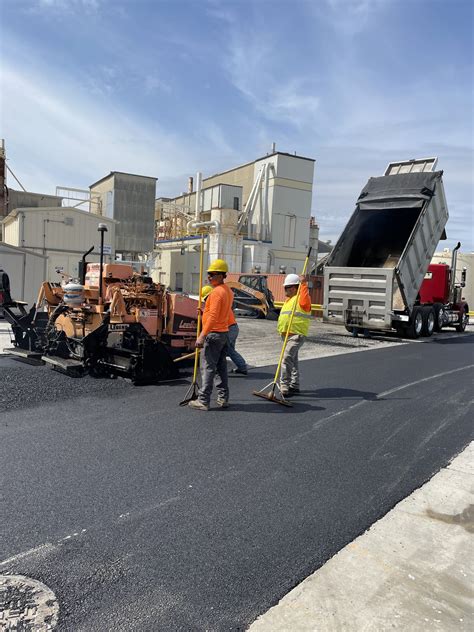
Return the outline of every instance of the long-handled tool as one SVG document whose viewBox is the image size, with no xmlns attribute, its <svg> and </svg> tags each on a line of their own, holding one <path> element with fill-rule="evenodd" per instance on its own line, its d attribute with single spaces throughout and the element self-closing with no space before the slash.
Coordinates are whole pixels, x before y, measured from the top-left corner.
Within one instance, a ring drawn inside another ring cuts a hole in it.
<svg viewBox="0 0 474 632">
<path fill-rule="evenodd" d="M 179 357 L 173 360 L 174 363 L 185 361 L 195 357 L 195 351 L 192 352 L 187 354 Z M 197 350 L 200 351 L 200 349 Z"/>
<path fill-rule="evenodd" d="M 254 395 L 285 406 L 291 407 L 292 405 L 284 396 L 281 391 L 278 381 L 282 363 L 295 313 L 299 300 L 301 286 L 300 282 L 297 292 L 295 301 L 292 308 L 288 325 L 274 378 L 271 382 L 259 391 L 253 391 Z M 310 246 L 303 267 L 302 276 L 306 275 L 306 272 L 312 248 Z M 279 396 L 275 393 L 279 391 Z"/>
<path fill-rule="evenodd" d="M 199 392 L 199 385 L 197 380 L 199 361 L 199 354 L 200 350 L 196 345 L 194 355 L 194 359 L 193 380 L 183 400 L 178 404 L 181 406 L 186 406 L 189 402 L 197 399 Z M 203 269 L 204 265 L 204 231 L 201 235 L 200 258 L 199 283 L 198 315 L 197 322 L 197 326 L 196 341 L 201 333 L 201 322 L 202 318 L 201 314 L 202 298 Z"/>
</svg>

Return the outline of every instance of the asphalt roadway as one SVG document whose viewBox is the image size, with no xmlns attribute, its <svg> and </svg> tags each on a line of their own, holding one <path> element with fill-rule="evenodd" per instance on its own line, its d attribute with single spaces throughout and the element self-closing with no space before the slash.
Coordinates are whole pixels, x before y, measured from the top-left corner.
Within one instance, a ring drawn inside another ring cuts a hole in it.
<svg viewBox="0 0 474 632">
<path fill-rule="evenodd" d="M 1 417 L 0 444 L 4 497 L 2 512 L 3 533 L 0 572 L 26 575 L 40 580 L 53 590 L 60 604 L 59 629 L 79 631 L 136 630 L 242 630 L 302 580 L 443 467 L 472 440 L 472 394 L 474 355 L 474 334 L 457 337 L 302 362 L 303 392 L 291 410 L 251 396 L 251 391 L 271 380 L 272 368 L 257 369 L 247 378 L 232 378 L 232 408 L 204 413 L 177 406 L 187 387 L 185 382 L 152 387 L 134 387 L 123 381 L 71 379 L 43 367 L 35 367 L 0 358 Z"/>
</svg>

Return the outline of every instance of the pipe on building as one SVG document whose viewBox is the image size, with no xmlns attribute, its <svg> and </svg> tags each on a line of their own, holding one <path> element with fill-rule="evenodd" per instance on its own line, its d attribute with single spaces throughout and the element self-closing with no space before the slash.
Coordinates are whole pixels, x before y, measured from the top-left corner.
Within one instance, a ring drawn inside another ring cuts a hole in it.
<svg viewBox="0 0 474 632">
<path fill-rule="evenodd" d="M 272 267 L 274 270 L 275 259 L 275 255 L 273 251 L 272 250 L 268 250 L 268 257 L 269 261 L 268 268 L 268 273 L 272 273 L 273 272 Z"/>
<path fill-rule="evenodd" d="M 220 223 L 216 220 L 200 222 L 196 220 L 192 220 L 187 223 L 187 230 L 188 234 L 194 234 L 190 232 L 195 229 L 204 228 L 215 228 L 216 232 L 220 231 Z"/>
<path fill-rule="evenodd" d="M 196 178 L 196 189 L 195 212 L 195 220 L 197 223 L 200 219 L 201 194 L 202 184 L 202 173 L 197 171 Z"/>
</svg>

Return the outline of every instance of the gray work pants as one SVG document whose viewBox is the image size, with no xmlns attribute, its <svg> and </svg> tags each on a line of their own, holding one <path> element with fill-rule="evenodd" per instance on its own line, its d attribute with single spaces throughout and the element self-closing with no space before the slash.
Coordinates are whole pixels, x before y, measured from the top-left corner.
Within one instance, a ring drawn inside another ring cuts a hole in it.
<svg viewBox="0 0 474 632">
<path fill-rule="evenodd" d="M 200 355 L 202 384 L 199 393 L 199 401 L 206 405 L 209 405 L 215 379 L 218 398 L 228 402 L 229 396 L 227 365 L 226 356 L 228 341 L 228 337 L 227 332 L 223 333 L 219 332 L 211 332 L 206 337 L 205 342 Z"/>
<path fill-rule="evenodd" d="M 287 344 L 283 358 L 281 368 L 280 385 L 283 390 L 287 390 L 290 388 L 299 388 L 299 378 L 298 357 L 298 353 L 305 340 L 304 336 L 293 334 L 289 334 Z M 282 334 L 282 340 L 284 341 L 286 335 Z"/>
<path fill-rule="evenodd" d="M 247 369 L 246 361 L 245 360 L 240 353 L 237 352 L 235 348 L 237 338 L 239 334 L 239 328 L 237 324 L 234 324 L 229 327 L 228 337 L 229 341 L 229 345 L 227 349 L 227 356 L 229 357 L 239 370 L 244 371 Z"/>
</svg>

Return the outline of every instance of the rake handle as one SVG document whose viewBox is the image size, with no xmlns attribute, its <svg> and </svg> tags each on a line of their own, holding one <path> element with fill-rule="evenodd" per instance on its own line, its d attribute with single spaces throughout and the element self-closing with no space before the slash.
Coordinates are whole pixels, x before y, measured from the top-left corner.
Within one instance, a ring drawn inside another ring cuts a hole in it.
<svg viewBox="0 0 474 632">
<path fill-rule="evenodd" d="M 201 235 L 200 261 L 199 278 L 199 287 L 198 310 L 197 329 L 196 338 L 196 342 L 201 332 L 201 323 L 202 317 L 201 315 L 202 297 L 203 267 L 204 267 L 204 232 Z M 199 348 L 195 346 L 195 353 L 193 375 L 193 383 L 197 383 L 197 375 L 199 360 Z"/>
</svg>

